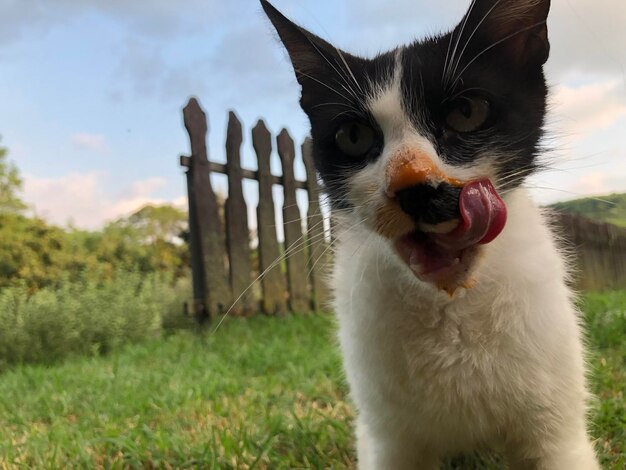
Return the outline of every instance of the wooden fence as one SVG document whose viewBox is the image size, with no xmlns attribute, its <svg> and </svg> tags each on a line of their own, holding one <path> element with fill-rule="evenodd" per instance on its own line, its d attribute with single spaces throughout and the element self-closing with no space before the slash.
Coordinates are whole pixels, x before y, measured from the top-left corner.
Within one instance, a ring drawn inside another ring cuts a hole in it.
<svg viewBox="0 0 626 470">
<path fill-rule="evenodd" d="M 572 252 L 575 258 L 574 284 L 576 288 L 586 291 L 593 291 L 613 289 L 626 289 L 626 229 L 610 224 L 594 221 L 578 215 L 566 213 L 554 213 L 554 220 L 565 243 L 567 249 Z"/>
<path fill-rule="evenodd" d="M 276 148 L 282 164 L 282 177 L 271 174 L 272 136 L 261 119 L 252 130 L 252 142 L 258 164 L 258 171 L 241 168 L 242 125 L 233 112 L 229 114 L 226 142 L 226 165 L 209 161 L 206 143 L 208 128 L 206 115 L 193 97 L 183 110 L 184 122 L 191 141 L 191 156 L 180 156 L 180 164 L 186 168 L 189 206 L 189 218 L 194 300 L 190 310 L 202 322 L 230 309 L 233 314 L 248 314 L 260 311 L 269 314 L 316 311 L 324 307 L 328 295 L 323 280 L 328 240 L 324 227 L 325 222 L 320 207 L 320 195 L 312 160 L 310 140 L 305 140 L 300 149 L 307 175 L 306 181 L 298 181 L 294 175 L 294 162 L 297 157 L 294 142 L 284 128 L 276 138 Z M 573 215 L 556 213 L 555 218 L 560 234 L 577 257 L 576 287 L 585 290 L 626 289 L 626 230 Z M 246 204 L 243 193 L 243 179 L 258 181 L 259 203 L 256 210 L 258 246 L 253 257 Z M 210 178 L 211 173 L 225 174 L 228 178 L 228 196 L 224 205 L 224 228 L 218 202 Z M 282 209 L 284 244 L 277 239 L 275 220 L 275 208 L 272 191 L 273 184 L 283 186 L 284 201 Z M 309 202 L 304 233 L 301 216 L 296 200 L 296 189 L 307 190 Z"/>
<path fill-rule="evenodd" d="M 298 181 L 294 175 L 294 162 L 297 157 L 294 141 L 284 128 L 276 138 L 276 146 L 282 165 L 282 176 L 274 176 L 270 170 L 270 159 L 272 152 L 272 136 L 261 119 L 252 130 L 252 141 L 258 164 L 258 170 L 254 171 L 242 168 L 240 150 L 243 138 L 242 127 L 234 112 L 229 114 L 226 142 L 226 165 L 209 161 L 206 143 L 208 128 L 206 116 L 196 99 L 192 98 L 183 110 L 184 123 L 189 135 L 191 144 L 191 156 L 180 156 L 180 164 L 186 168 L 189 208 L 190 243 L 192 263 L 194 300 L 191 310 L 202 322 L 230 309 L 233 314 L 249 314 L 259 310 L 267 314 L 280 314 L 288 311 L 302 313 L 323 308 L 327 294 L 322 280 L 327 242 L 316 176 L 312 161 L 310 143 L 307 139 L 300 148 L 307 175 L 306 181 Z M 243 179 L 258 181 L 259 203 L 257 207 L 258 269 L 254 269 L 246 204 L 243 193 Z M 220 207 L 210 179 L 211 172 L 225 174 L 228 178 L 228 196 L 225 203 L 224 217 L 225 231 L 219 213 Z M 273 185 L 282 185 L 284 196 L 282 211 L 284 238 L 282 247 L 277 238 L 274 202 L 272 192 Z M 308 207 L 305 234 L 296 198 L 296 189 L 305 189 L 308 194 Z M 254 282 L 257 274 L 264 273 L 260 279 L 261 293 L 255 296 Z M 283 254 L 288 254 L 282 264 Z"/>
</svg>

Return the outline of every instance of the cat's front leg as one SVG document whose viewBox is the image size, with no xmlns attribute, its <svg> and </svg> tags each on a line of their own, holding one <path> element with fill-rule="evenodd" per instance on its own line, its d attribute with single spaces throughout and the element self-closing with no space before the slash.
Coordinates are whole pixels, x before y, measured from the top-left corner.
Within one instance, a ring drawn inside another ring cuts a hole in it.
<svg viewBox="0 0 626 470">
<path fill-rule="evenodd" d="M 413 440 L 404 435 L 393 430 L 376 429 L 376 433 L 362 419 L 358 419 L 357 426 L 357 453 L 359 470 L 383 470 L 387 469 L 402 470 L 438 470 L 440 466 L 440 460 L 439 456 L 426 452 Z"/>
</svg>

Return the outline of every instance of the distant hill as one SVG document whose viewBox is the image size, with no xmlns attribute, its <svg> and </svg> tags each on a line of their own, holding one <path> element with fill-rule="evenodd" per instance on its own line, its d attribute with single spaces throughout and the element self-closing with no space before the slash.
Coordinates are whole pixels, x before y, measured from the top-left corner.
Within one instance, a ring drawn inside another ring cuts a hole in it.
<svg viewBox="0 0 626 470">
<path fill-rule="evenodd" d="M 614 194 L 592 198 L 585 198 L 552 204 L 550 207 L 558 211 L 573 213 L 579 214 L 595 220 L 611 223 L 626 228 L 626 193 L 621 194 Z"/>
</svg>

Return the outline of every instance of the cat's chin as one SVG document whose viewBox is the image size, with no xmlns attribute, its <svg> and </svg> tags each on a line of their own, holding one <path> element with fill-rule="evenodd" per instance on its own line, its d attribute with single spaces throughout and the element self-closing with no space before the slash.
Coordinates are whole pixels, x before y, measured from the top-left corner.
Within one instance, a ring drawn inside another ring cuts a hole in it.
<svg viewBox="0 0 626 470">
<path fill-rule="evenodd" d="M 473 283 L 471 275 L 478 256 L 481 250 L 481 245 L 474 245 L 460 249 L 447 249 L 437 244 L 430 236 L 418 231 L 416 231 L 393 240 L 393 245 L 400 258 L 420 281 L 432 284 L 452 295 L 460 287 L 471 287 Z"/>
</svg>

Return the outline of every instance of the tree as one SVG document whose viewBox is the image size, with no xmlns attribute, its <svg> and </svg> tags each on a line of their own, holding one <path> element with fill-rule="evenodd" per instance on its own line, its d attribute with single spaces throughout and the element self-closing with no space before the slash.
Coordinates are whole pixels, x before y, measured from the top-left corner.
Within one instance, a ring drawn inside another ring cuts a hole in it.
<svg viewBox="0 0 626 470">
<path fill-rule="evenodd" d="M 153 243 L 156 241 L 166 241 L 172 243 L 180 243 L 181 235 L 186 228 L 188 223 L 188 217 L 185 211 L 170 205 L 146 205 L 125 219 L 125 224 L 134 228 L 144 237 L 144 241 L 148 243 Z"/>
<path fill-rule="evenodd" d="M 0 214 L 0 288 L 7 286 L 23 284 L 32 289 L 53 285 L 57 285 L 65 279 L 73 279 L 85 272 L 95 273 L 101 267 L 103 271 L 107 267 L 100 263 L 92 253 L 62 228 L 51 225 L 40 219 L 28 217 L 20 214 L 6 212 Z"/>
<path fill-rule="evenodd" d="M 19 213 L 26 209 L 26 204 L 22 201 L 18 195 L 22 188 L 22 181 L 17 168 L 12 162 L 7 159 L 7 149 L 0 146 L 0 213 Z"/>
<path fill-rule="evenodd" d="M 189 265 L 189 251 L 185 241 L 185 233 L 188 224 L 186 212 L 170 205 L 147 205 L 130 215 L 107 225 L 102 232 L 102 241 L 100 258 L 105 259 L 113 254 L 122 259 L 128 264 L 135 266 L 142 272 L 171 272 L 176 278 L 185 274 Z"/>
</svg>

